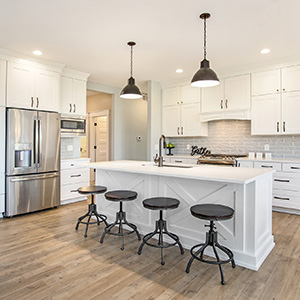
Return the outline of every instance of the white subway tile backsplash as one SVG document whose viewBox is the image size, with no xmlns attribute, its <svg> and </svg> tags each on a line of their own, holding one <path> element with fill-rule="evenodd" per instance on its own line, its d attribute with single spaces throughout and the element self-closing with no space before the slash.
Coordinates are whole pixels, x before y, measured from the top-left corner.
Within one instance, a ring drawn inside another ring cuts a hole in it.
<svg viewBox="0 0 300 300">
<path fill-rule="evenodd" d="M 276 136 L 251 136 L 251 121 L 231 120 L 223 120 L 219 121 L 208 122 L 208 137 L 197 138 L 193 137 L 189 138 L 188 137 L 178 138 L 169 138 L 170 141 L 176 145 L 172 152 L 178 155 L 189 155 L 191 151 L 186 149 L 186 144 L 195 145 L 199 147 L 205 147 L 213 153 L 243 154 L 247 154 L 250 152 L 264 152 L 264 145 L 269 143 L 269 153 L 272 153 L 272 158 L 295 158 L 300 159 L 300 135 Z"/>
</svg>

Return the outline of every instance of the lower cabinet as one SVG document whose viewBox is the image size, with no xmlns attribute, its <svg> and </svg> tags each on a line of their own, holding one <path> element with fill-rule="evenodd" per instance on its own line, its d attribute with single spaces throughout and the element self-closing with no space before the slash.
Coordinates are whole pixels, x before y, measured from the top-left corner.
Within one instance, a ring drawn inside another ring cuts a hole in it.
<svg viewBox="0 0 300 300">
<path fill-rule="evenodd" d="M 273 174 L 273 210 L 300 214 L 300 163 L 273 161 L 253 161 L 242 160 L 238 161 L 238 167 L 271 168 L 277 171 Z"/>
<path fill-rule="evenodd" d="M 89 163 L 91 159 L 75 159 L 73 160 L 63 160 L 61 163 L 61 205 L 65 204 L 80 201 L 87 199 L 86 197 L 78 193 L 77 189 L 83 186 L 90 186 L 90 168 L 80 165 L 82 163 Z"/>
</svg>

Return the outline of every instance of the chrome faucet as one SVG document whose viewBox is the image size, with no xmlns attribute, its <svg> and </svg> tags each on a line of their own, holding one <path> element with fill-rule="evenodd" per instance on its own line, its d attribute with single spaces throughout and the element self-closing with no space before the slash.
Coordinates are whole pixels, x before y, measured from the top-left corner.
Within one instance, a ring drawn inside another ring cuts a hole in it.
<svg viewBox="0 0 300 300">
<path fill-rule="evenodd" d="M 163 138 L 163 148 L 166 148 L 166 142 L 164 134 L 163 136 L 162 134 L 159 140 L 159 155 L 158 157 L 156 153 L 156 157 L 154 159 L 155 163 L 158 163 L 158 167 L 163 167 L 163 163 L 162 148 L 161 142 Z"/>
</svg>

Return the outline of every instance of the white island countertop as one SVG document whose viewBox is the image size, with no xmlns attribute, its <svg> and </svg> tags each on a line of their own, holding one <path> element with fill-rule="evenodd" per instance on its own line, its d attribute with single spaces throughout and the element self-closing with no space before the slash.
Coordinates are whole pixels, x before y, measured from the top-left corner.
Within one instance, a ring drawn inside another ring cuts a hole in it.
<svg viewBox="0 0 300 300">
<path fill-rule="evenodd" d="M 161 176 L 166 176 L 213 181 L 222 182 L 243 184 L 247 184 L 261 177 L 276 171 L 267 169 L 238 168 L 226 166 L 196 165 L 197 166 L 185 165 L 181 165 L 177 167 L 159 167 L 152 162 L 146 161 L 137 161 L 123 160 L 121 161 L 96 162 L 88 164 L 87 165 L 91 168 L 114 171 L 117 171 L 143 174 Z M 165 165 L 175 165 L 173 164 L 165 163 Z M 189 168 L 185 168 L 182 166 L 189 166 Z"/>
</svg>

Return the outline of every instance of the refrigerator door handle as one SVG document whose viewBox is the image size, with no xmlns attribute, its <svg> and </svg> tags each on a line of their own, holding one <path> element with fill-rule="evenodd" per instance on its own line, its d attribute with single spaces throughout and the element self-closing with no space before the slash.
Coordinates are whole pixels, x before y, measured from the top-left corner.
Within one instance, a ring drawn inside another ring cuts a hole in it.
<svg viewBox="0 0 300 300">
<path fill-rule="evenodd" d="M 36 131 L 36 117 L 34 117 L 33 130 L 33 165 L 35 169 L 36 167 L 36 144 L 37 140 Z"/>
<path fill-rule="evenodd" d="M 55 175 L 42 175 L 32 176 L 28 177 L 28 175 L 26 178 L 22 178 L 10 179 L 11 182 L 18 182 L 34 180 L 45 179 L 53 178 L 61 176 L 57 174 L 53 174 Z"/>
<path fill-rule="evenodd" d="M 41 122 L 41 121 L 38 117 L 38 152 L 37 161 L 37 165 L 38 169 L 40 166 L 42 152 L 41 154 L 42 137 Z"/>
</svg>

